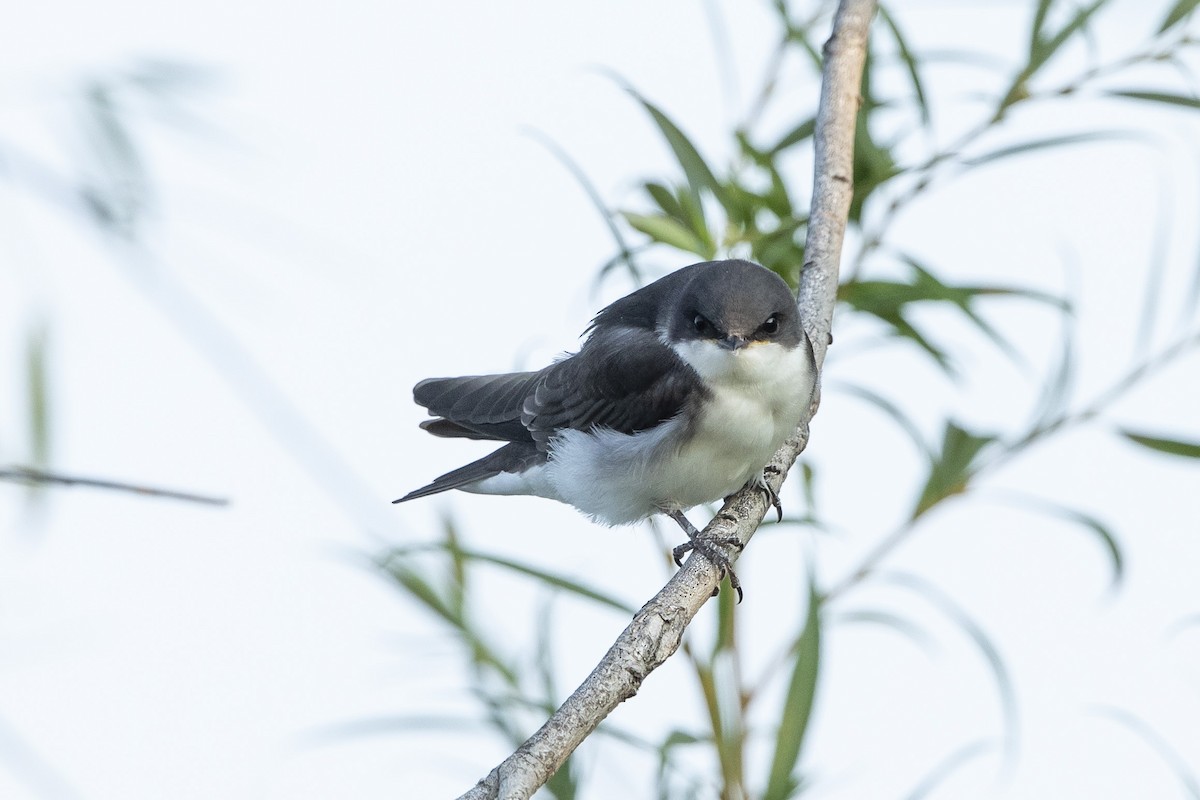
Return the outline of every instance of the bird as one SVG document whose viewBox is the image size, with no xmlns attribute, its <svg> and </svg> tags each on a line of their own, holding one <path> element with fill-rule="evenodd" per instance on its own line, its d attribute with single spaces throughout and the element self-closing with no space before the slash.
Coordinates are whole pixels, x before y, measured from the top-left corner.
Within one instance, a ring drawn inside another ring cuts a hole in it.
<svg viewBox="0 0 1200 800">
<path fill-rule="evenodd" d="M 742 589 L 726 555 L 705 541 L 683 512 L 727 496 L 750 483 L 764 490 L 782 519 L 780 500 L 765 481 L 764 466 L 800 422 L 813 397 L 819 379 L 812 348 L 789 285 L 773 271 L 744 259 L 699 262 L 672 272 L 603 307 L 586 328 L 581 348 L 537 371 L 424 379 L 414 386 L 413 400 L 431 414 L 419 427 L 436 436 L 503 442 L 493 453 L 444 475 L 392 502 L 401 503 L 454 489 L 483 494 L 540 496 L 569 504 L 596 522 L 610 526 L 634 523 L 661 513 L 676 521 L 689 539 L 674 549 L 676 564 L 689 549 L 703 553 L 742 596 Z"/>
</svg>

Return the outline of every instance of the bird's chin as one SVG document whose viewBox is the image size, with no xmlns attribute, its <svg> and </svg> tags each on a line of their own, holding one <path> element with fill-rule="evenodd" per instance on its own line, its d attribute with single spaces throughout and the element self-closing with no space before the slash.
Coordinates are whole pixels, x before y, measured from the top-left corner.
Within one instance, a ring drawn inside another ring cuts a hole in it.
<svg viewBox="0 0 1200 800">
<path fill-rule="evenodd" d="M 704 381 L 712 383 L 757 383 L 771 378 L 777 374 L 781 365 L 792 352 L 777 343 L 753 342 L 741 347 L 731 349 L 708 340 L 693 340 L 673 344 L 672 348 L 681 359 L 695 370 Z"/>
</svg>

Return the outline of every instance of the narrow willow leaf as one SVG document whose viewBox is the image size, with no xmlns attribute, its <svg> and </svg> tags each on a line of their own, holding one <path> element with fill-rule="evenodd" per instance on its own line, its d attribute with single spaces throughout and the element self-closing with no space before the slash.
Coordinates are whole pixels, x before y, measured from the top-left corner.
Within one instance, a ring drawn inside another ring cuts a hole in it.
<svg viewBox="0 0 1200 800">
<path fill-rule="evenodd" d="M 1174 439 L 1156 437 L 1125 430 L 1119 432 L 1129 440 L 1152 450 L 1173 455 L 1196 459 L 1200 457 L 1200 442 L 1190 442 Z"/>
<path fill-rule="evenodd" d="M 533 578 L 549 586 L 631 615 L 636 612 L 635 608 L 593 588 L 557 574 L 536 568 L 522 563 L 498 556 L 467 550 L 462 553 L 470 560 L 493 565 Z"/>
<path fill-rule="evenodd" d="M 674 194 L 666 186 L 648 180 L 643 187 L 664 214 L 678 221 L 685 225 L 687 221 L 682 207 Z"/>
<path fill-rule="evenodd" d="M 837 616 L 834 621 L 840 623 L 863 624 L 872 624 L 892 629 L 911 641 L 927 653 L 932 653 L 934 649 L 934 641 L 928 632 L 911 620 L 891 612 L 877 609 L 863 609 L 843 613 Z"/>
<path fill-rule="evenodd" d="M 1183 95 L 1158 91 L 1138 90 L 1109 90 L 1108 96 L 1125 98 L 1178 106 L 1194 109 L 1200 109 L 1200 98 L 1190 95 Z"/>
<path fill-rule="evenodd" d="M 1043 150 L 1097 141 L 1110 141 L 1119 139 L 1132 138 L 1133 134 L 1117 131 L 1099 131 L 1046 137 L 1003 147 L 991 152 L 965 159 L 961 162 L 970 169 L 1015 156 L 1028 154 Z"/>
<path fill-rule="evenodd" d="M 1078 32 L 1085 27 L 1093 15 L 1097 12 L 1106 4 L 1108 0 L 1096 0 L 1091 5 L 1078 9 L 1073 17 L 1054 36 L 1047 39 L 1039 35 L 1030 55 L 1030 62 L 1026 69 L 1026 77 L 1031 76 L 1049 61 L 1060 49 L 1067 42 Z"/>
<path fill-rule="evenodd" d="M 1004 496 L 1014 507 L 1060 518 L 1086 529 L 1096 536 L 1109 559 L 1111 570 L 1110 589 L 1115 591 L 1123 581 L 1125 568 L 1123 551 L 1118 539 L 1112 529 L 1095 517 L 1085 512 L 1036 496 L 1023 493 L 1005 492 Z"/>
<path fill-rule="evenodd" d="M 879 16 L 888 27 L 896 43 L 899 55 L 907 70 L 912 85 L 917 106 L 919 110 L 922 123 L 928 128 L 931 121 L 930 109 L 920 74 L 920 68 L 918 59 L 908 46 L 906 39 L 892 15 L 881 5 L 879 9 Z"/>
<path fill-rule="evenodd" d="M 913 592 L 926 599 L 952 621 L 971 639 L 989 667 L 999 696 L 1005 729 L 1005 751 L 1010 757 L 1015 753 L 1018 730 L 1018 709 L 1014 685 L 1005 663 L 998 650 L 986 633 L 972 617 L 952 598 L 930 582 L 917 576 L 899 571 L 881 574 L 880 579 Z"/>
<path fill-rule="evenodd" d="M 910 519 L 915 519 L 943 500 L 964 491 L 975 471 L 977 458 L 982 449 L 996 439 L 992 435 L 972 433 L 950 421 L 946 422 L 941 450 L 931 462 L 929 475 Z"/>
<path fill-rule="evenodd" d="M 698 150 L 682 130 L 660 109 L 631 87 L 625 84 L 625 89 L 638 101 L 652 118 L 683 171 L 694 194 L 698 197 L 701 189 L 707 189 L 726 207 L 727 200 L 723 188 Z"/>
<path fill-rule="evenodd" d="M 998 745 L 993 741 L 985 739 L 981 739 L 966 745 L 953 752 L 933 768 L 903 800 L 922 800 L 931 793 L 957 770 L 971 761 L 996 750 Z"/>
<path fill-rule="evenodd" d="M 1059 338 L 1060 348 L 1058 359 L 1052 367 L 1042 385 L 1037 403 L 1034 408 L 1030 425 L 1031 429 L 1025 438 L 1029 438 L 1053 423 L 1065 414 L 1069 406 L 1074 383 L 1076 363 L 1073 318 L 1070 314 L 1064 314 L 1062 334 Z"/>
<path fill-rule="evenodd" d="M 845 383 L 836 383 L 831 387 L 863 400 L 877 408 L 891 418 L 902 431 L 907 434 L 919 451 L 930 461 L 936 458 L 935 453 L 914 421 L 889 399 L 873 390 L 857 384 Z"/>
<path fill-rule="evenodd" d="M 47 371 L 47 329 L 44 323 L 36 323 L 29 331 L 26 338 L 25 355 L 27 402 L 30 454 L 32 463 L 39 467 L 44 467 L 48 464 L 50 455 L 50 430 L 49 387 Z"/>
<path fill-rule="evenodd" d="M 816 120 L 814 116 L 802 122 L 782 137 L 768 152 L 772 157 L 814 136 Z"/>
<path fill-rule="evenodd" d="M 671 246 L 684 251 L 697 254 L 710 259 L 714 253 L 700 237 L 673 218 L 659 215 L 644 215 L 631 212 L 620 212 L 626 221 L 635 229 L 651 237 L 654 241 Z"/>
<path fill-rule="evenodd" d="M 1141 718 L 1120 707 L 1099 705 L 1093 708 L 1093 712 L 1099 716 L 1106 717 L 1132 733 L 1153 750 L 1174 773 L 1181 786 L 1192 800 L 1200 800 L 1200 783 L 1192 765 L 1152 726 Z"/>
<path fill-rule="evenodd" d="M 567 170 L 581 187 L 603 220 L 618 249 L 617 260 L 624 263 L 631 272 L 636 274 L 637 270 L 633 262 L 633 254 L 620 229 L 614 222 L 614 212 L 608 208 L 596 187 L 584 171 L 557 142 L 537 129 L 527 129 L 526 133 L 536 140 L 552 154 Z"/>
<path fill-rule="evenodd" d="M 1031 60 L 1037 50 L 1042 39 L 1042 33 L 1049 10 L 1054 0 L 1039 0 L 1032 23 L 1029 40 L 1029 45 L 1028 52 Z"/>
<path fill-rule="evenodd" d="M 1177 2 L 1172 6 L 1158 30 L 1159 34 L 1164 33 L 1190 15 L 1200 4 L 1200 0 L 1177 0 Z"/>
<path fill-rule="evenodd" d="M 785 800 L 793 795 L 800 783 L 795 773 L 813 707 L 820 660 L 822 598 L 816 593 L 814 576 L 809 575 L 810 589 L 806 622 L 794 649 L 795 661 L 776 737 L 775 748 L 766 789 L 762 800 Z"/>
</svg>

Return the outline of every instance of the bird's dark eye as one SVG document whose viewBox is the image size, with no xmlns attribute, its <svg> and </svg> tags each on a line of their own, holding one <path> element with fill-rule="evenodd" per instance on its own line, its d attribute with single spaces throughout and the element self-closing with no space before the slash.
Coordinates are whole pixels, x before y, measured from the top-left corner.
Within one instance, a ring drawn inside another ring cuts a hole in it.
<svg viewBox="0 0 1200 800">
<path fill-rule="evenodd" d="M 710 335 L 715 331 L 712 325 L 703 315 L 697 314 L 693 320 L 693 326 L 696 332 L 702 335 Z"/>
<path fill-rule="evenodd" d="M 779 320 L 777 315 L 772 315 L 760 326 L 760 330 L 767 335 L 773 335 L 777 333 L 779 328 Z"/>
</svg>

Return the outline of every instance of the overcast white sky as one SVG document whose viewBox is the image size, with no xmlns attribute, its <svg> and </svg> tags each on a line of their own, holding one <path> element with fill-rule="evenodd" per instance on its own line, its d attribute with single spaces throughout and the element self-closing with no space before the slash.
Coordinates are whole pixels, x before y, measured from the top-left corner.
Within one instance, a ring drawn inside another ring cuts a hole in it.
<svg viewBox="0 0 1200 800">
<path fill-rule="evenodd" d="M 436 441 L 420 432 L 408 391 L 422 377 L 533 366 L 569 348 L 597 308 L 631 287 L 615 279 L 593 292 L 595 271 L 614 251 L 603 224 L 576 183 L 524 129 L 543 130 L 577 159 L 610 202 L 629 201 L 636 178 L 670 170 L 668 154 L 642 113 L 597 66 L 611 67 L 671 113 L 715 159 L 730 153 L 724 133 L 741 114 L 765 57 L 772 25 L 763 3 L 720 3 L 735 64 L 733 89 L 713 55 L 711 27 L 699 3 L 386 4 L 44 2 L 0 13 L 0 140 L 69 170 L 72 93 L 84 76 L 127 68 L 139 57 L 170 57 L 210 67 L 219 78 L 195 108 L 208 126 L 197 134 L 150 124 L 144 140 L 159 199 L 148 261 L 123 257 L 58 209 L 0 181 L 0 377 L 13 387 L 26 326 L 43 317 L 50 327 L 54 466 L 75 472 L 230 496 L 233 506 L 215 509 L 86 490 L 53 490 L 32 510 L 22 490 L 0 483 L 0 798 L 437 798 L 462 792 L 507 752 L 480 727 L 327 740 L 315 734 L 360 719 L 418 714 L 474 720 L 469 682 L 452 639 L 388 585 L 344 555 L 435 538 L 440 514 L 453 507 L 469 543 L 582 578 L 637 606 L 666 576 L 646 529 L 598 530 L 568 508 L 529 498 L 452 497 L 394 508 L 387 501 L 481 452 L 470 443 Z M 947 509 L 888 563 L 929 579 L 976 617 L 1005 657 L 1016 685 L 1021 749 L 1008 774 L 994 754 L 971 763 L 935 797 L 1184 797 L 1168 765 L 1141 739 L 1093 711 L 1097 705 L 1125 707 L 1147 721 L 1193 768 L 1200 764 L 1200 627 L 1171 635 L 1178 620 L 1200 613 L 1197 469 L 1135 450 L 1102 433 L 1115 423 L 1199 438 L 1195 356 L 1122 402 L 1097 432 L 1077 432 L 1011 465 L 992 484 L 1088 509 L 1116 529 L 1128 555 L 1126 587 L 1110 596 L 1105 553 L 1087 533 L 990 502 Z M 1079 297 L 1080 398 L 1092 397 L 1130 363 L 1140 284 L 1158 235 L 1168 235 L 1159 346 L 1170 340 L 1181 295 L 1195 268 L 1199 126 L 1143 107 L 1088 106 L 1019 116 L 1004 139 L 1127 124 L 1154 135 L 1134 144 L 1098 145 L 985 170 L 929 197 L 898 222 L 894 240 L 960 281 L 1030 285 Z M 834 536 L 781 531 L 759 537 L 740 564 L 747 659 L 754 666 L 802 609 L 807 553 L 826 584 L 844 574 L 909 504 L 923 474 L 910 444 L 874 410 L 832 388 L 840 379 L 896 392 L 928 432 L 948 410 L 969 424 L 1013 430 L 1034 397 L 1033 376 L 1007 363 L 959 322 L 933 314 L 981 379 L 956 387 L 897 348 L 850 356 L 833 347 L 810 450 Z M 806 767 L 820 798 L 900 797 L 956 746 L 1002 735 L 999 704 L 985 662 L 959 629 L 910 593 L 883 585 L 859 591 L 842 609 L 884 609 L 912 616 L 933 635 L 928 652 L 885 628 L 832 627 Z M 265 425 L 208 356 L 217 348 L 188 297 L 227 327 L 357 477 L 345 482 L 324 452 L 310 453 L 322 474 L 305 471 L 272 430 L 299 446 L 277 406 Z M 1023 43 L 1026 2 L 913 2 L 899 16 L 921 46 L 1010 56 Z M 668 663 L 613 720 L 652 738 L 700 720 L 686 669 Z M 576 684 L 624 624 L 622 618 L 565 602 L 554 615 L 563 687 Z M 586 797 L 650 796 L 651 764 L 610 743 L 583 756 L 596 777 Z M 495 575 L 481 585 L 499 642 L 527 648 L 539 594 Z M 1035 367 L 1046 365 L 1057 328 L 1047 312 L 991 307 Z M 970 122 L 953 105 L 980 88 L 985 72 L 960 68 L 937 73 L 948 132 Z M 10 387 L 0 422 L 0 463 L 22 457 L 21 395 Z M 1160 18 L 1127 1 L 1100 32 L 1105 48 Z M 795 81 L 785 88 L 806 108 L 816 86 Z M 843 349 L 869 332 L 835 328 Z M 661 255 L 650 263 L 672 269 L 688 259 Z M 794 484 L 784 497 L 797 512 L 803 503 Z"/>
</svg>

